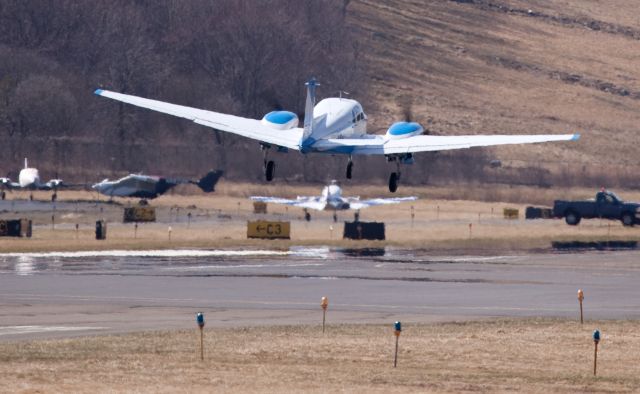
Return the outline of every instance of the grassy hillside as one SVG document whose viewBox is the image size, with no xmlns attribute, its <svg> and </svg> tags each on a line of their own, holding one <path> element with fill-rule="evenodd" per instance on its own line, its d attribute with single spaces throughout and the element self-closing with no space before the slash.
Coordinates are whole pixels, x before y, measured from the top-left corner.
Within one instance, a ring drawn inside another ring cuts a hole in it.
<svg viewBox="0 0 640 394">
<path fill-rule="evenodd" d="M 615 6 L 599 1 L 488 1 L 478 0 L 438 1 L 362 0 L 350 2 L 351 22 L 358 32 L 361 52 L 366 63 L 369 100 L 376 108 L 368 107 L 372 126 L 383 128 L 392 121 L 402 119 L 409 106 L 413 119 L 421 122 L 434 134 L 519 133 L 582 133 L 582 139 L 576 143 L 543 144 L 530 147 L 510 147 L 490 149 L 490 156 L 502 159 L 503 167 L 530 167 L 548 169 L 568 179 L 589 175 L 593 182 L 614 182 L 622 175 L 637 186 L 640 163 L 637 146 L 640 115 L 640 88 L 638 58 L 640 54 L 640 21 L 634 16 L 637 5 L 634 1 L 616 1 Z M 597 176 L 604 173 L 616 175 Z"/>
</svg>

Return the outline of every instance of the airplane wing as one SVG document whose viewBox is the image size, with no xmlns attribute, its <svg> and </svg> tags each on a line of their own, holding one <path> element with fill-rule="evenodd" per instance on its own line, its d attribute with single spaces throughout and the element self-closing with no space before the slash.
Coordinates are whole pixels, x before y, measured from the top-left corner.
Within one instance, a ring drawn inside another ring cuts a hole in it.
<svg viewBox="0 0 640 394">
<path fill-rule="evenodd" d="M 251 119 L 173 104 L 105 90 L 97 89 L 94 93 L 98 95 L 144 108 L 187 119 L 201 125 L 239 135 L 263 142 L 297 150 L 302 136 L 302 128 L 297 128 L 286 130 L 277 130 L 264 125 L 260 120 Z"/>
<path fill-rule="evenodd" d="M 417 200 L 418 198 L 414 196 L 410 197 L 390 198 L 380 198 L 365 200 L 358 201 L 358 200 L 354 201 L 350 201 L 349 205 L 350 209 L 361 209 L 373 206 L 381 205 L 396 204 L 398 203 Z"/>
<path fill-rule="evenodd" d="M 272 203 L 288 205 L 303 208 L 318 210 L 324 210 L 326 206 L 326 203 L 321 201 L 314 197 L 307 197 L 296 199 L 297 200 L 274 197 L 251 196 L 251 200 L 255 201 L 259 201 L 268 203 Z"/>
<path fill-rule="evenodd" d="M 8 190 L 20 188 L 20 184 L 16 182 L 12 182 L 9 178 L 0 178 L 0 188 L 3 189 L 8 189 Z"/>
<path fill-rule="evenodd" d="M 558 141 L 573 141 L 579 139 L 580 134 L 564 134 L 562 135 L 473 135 L 451 136 L 420 135 L 401 139 L 386 139 L 381 136 L 375 138 L 359 139 L 329 139 L 316 142 L 312 147 L 318 150 L 341 153 L 369 155 L 381 155 L 411 153 L 430 151 L 439 151 L 461 149 L 476 147 L 515 144 L 525 144 Z"/>
</svg>

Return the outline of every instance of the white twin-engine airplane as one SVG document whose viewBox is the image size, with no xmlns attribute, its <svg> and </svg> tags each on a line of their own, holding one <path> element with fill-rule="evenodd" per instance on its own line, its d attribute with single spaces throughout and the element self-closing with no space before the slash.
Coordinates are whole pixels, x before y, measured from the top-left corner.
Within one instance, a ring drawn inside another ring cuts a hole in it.
<svg viewBox="0 0 640 394">
<path fill-rule="evenodd" d="M 62 187 L 66 186 L 61 179 L 52 179 L 47 182 L 43 182 L 41 181 L 38 169 L 29 167 L 27 157 L 24 160 L 24 168 L 19 173 L 18 182 L 12 182 L 10 178 L 6 177 L 0 178 L 1 198 L 3 201 L 6 196 L 4 189 L 8 189 L 10 190 L 15 189 L 42 190 L 47 190 L 45 191 L 53 190 L 52 201 L 57 200 L 57 190 Z M 33 195 L 30 195 L 30 199 L 33 199 Z"/>
<path fill-rule="evenodd" d="M 417 200 L 415 196 L 410 197 L 390 198 L 378 198 L 366 200 L 360 200 L 359 197 L 342 197 L 342 190 L 334 179 L 330 185 L 324 187 L 321 196 L 309 197 L 304 197 L 298 196 L 296 200 L 274 197 L 252 196 L 251 199 L 255 201 L 282 204 L 308 209 L 321 210 L 334 210 L 334 221 L 337 221 L 336 211 L 341 210 L 359 210 L 373 206 L 393 204 Z M 307 213 L 307 219 L 311 218 Z"/>
<path fill-rule="evenodd" d="M 263 150 L 265 175 L 267 182 L 273 179 L 275 166 L 273 161 L 268 160 L 267 152 L 272 147 L 285 152 L 290 149 L 299 151 L 304 154 L 313 152 L 348 155 L 346 178 L 351 179 L 353 166 L 352 157 L 356 155 L 384 155 L 388 162 L 395 162 L 397 167 L 396 172 L 392 172 L 389 178 L 389 191 L 396 192 L 400 176 L 400 164 L 413 164 L 413 153 L 428 151 L 441 151 L 483 146 L 575 140 L 579 139 L 579 134 L 552 135 L 477 135 L 443 136 L 423 135 L 424 129 L 420 124 L 413 122 L 395 122 L 387 131 L 385 135 L 371 135 L 366 132 L 367 118 L 360 104 L 354 100 L 343 98 L 326 98 L 315 104 L 315 91 L 318 84 L 314 78 L 306 83 L 307 91 L 303 128 L 299 128 L 299 120 L 295 113 L 287 111 L 271 111 L 260 120 L 246 118 L 199 109 L 98 89 L 95 94 L 156 111 L 188 119 L 198 124 L 258 140 Z"/>
</svg>

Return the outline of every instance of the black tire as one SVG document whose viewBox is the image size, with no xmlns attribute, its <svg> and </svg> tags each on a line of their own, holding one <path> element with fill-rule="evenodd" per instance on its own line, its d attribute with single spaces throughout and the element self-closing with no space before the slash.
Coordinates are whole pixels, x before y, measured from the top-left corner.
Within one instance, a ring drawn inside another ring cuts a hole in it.
<svg viewBox="0 0 640 394">
<path fill-rule="evenodd" d="M 581 216 L 576 212 L 572 211 L 568 211 L 565 215 L 565 220 L 568 225 L 572 225 L 574 226 L 579 224 L 581 220 Z"/>
<path fill-rule="evenodd" d="M 304 216 L 306 221 L 309 222 L 311 220 L 311 216 L 309 212 L 305 212 L 305 216 Z"/>
<path fill-rule="evenodd" d="M 32 201 L 33 201 L 33 194 L 31 193 L 29 197 L 29 200 Z"/>
<path fill-rule="evenodd" d="M 395 193 L 397 191 L 398 185 L 398 178 L 397 173 L 394 172 L 390 174 L 389 181 L 389 190 L 391 193 Z"/>
<path fill-rule="evenodd" d="M 275 169 L 275 163 L 272 161 L 268 161 L 266 166 L 265 169 L 265 175 L 266 181 L 270 182 L 271 181 L 273 180 Z"/>
<path fill-rule="evenodd" d="M 634 224 L 635 219 L 633 214 L 629 212 L 626 212 L 622 214 L 621 221 L 624 226 L 633 226 Z"/>
<path fill-rule="evenodd" d="M 57 200 L 57 193 L 53 193 L 55 194 L 52 194 L 51 201 L 54 202 Z"/>
<path fill-rule="evenodd" d="M 334 223 L 337 223 L 338 218 L 337 217 L 337 213 L 334 213 L 333 215 L 333 219 Z"/>
<path fill-rule="evenodd" d="M 6 198 L 6 192 L 2 191 L 4 192 L 1 192 L 0 197 L 1 195 L 1 200 L 5 200 Z"/>
<path fill-rule="evenodd" d="M 348 179 L 352 179 L 353 162 L 349 162 L 347 166 L 346 173 L 346 178 Z"/>
</svg>

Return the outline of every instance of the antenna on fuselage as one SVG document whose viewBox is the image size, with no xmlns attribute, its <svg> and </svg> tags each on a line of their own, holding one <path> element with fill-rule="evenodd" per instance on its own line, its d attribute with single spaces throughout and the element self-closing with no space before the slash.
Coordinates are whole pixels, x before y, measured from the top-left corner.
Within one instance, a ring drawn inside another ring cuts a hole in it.
<svg viewBox="0 0 640 394">
<path fill-rule="evenodd" d="M 342 94 L 344 94 L 348 96 L 349 94 L 350 96 L 350 93 L 346 91 L 340 90 L 339 91 L 339 98 L 342 99 Z"/>
<path fill-rule="evenodd" d="M 28 167 L 28 161 L 26 157 L 24 159 L 24 168 L 27 169 Z"/>
</svg>

